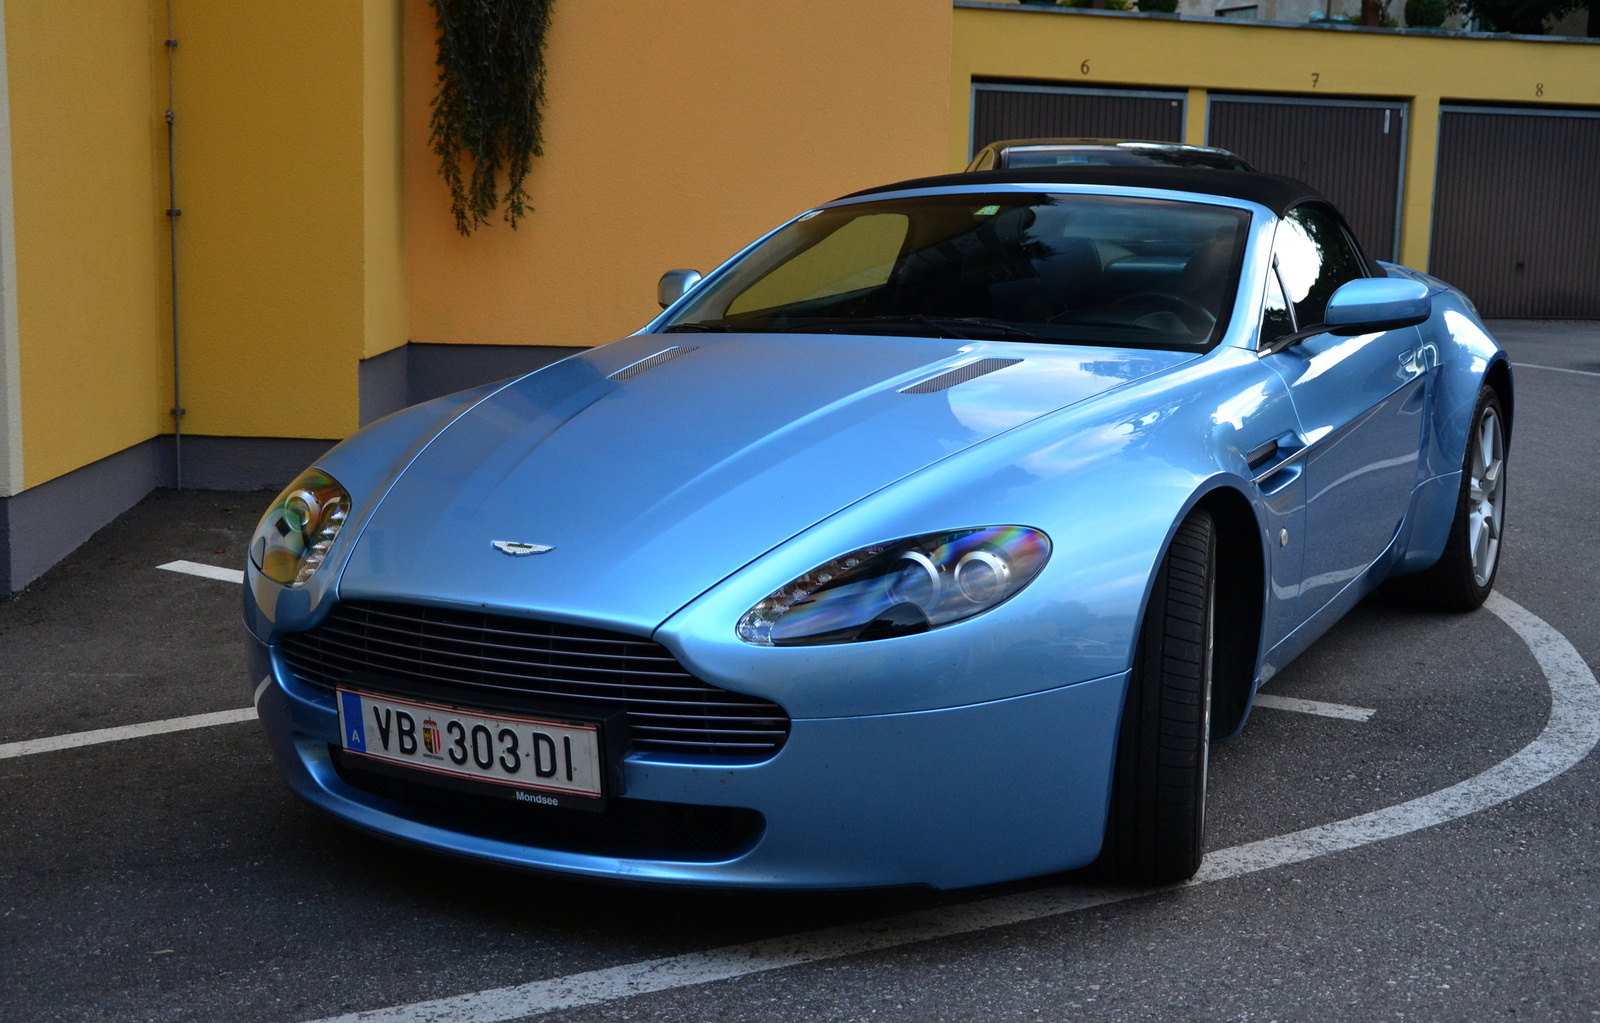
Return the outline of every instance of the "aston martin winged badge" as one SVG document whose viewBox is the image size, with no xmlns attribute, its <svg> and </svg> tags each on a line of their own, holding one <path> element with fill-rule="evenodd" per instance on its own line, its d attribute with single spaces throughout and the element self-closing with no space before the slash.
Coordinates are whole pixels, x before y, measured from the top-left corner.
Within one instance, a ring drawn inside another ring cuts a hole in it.
<svg viewBox="0 0 1600 1023">
<path fill-rule="evenodd" d="M 503 540 L 494 540 L 491 545 L 496 549 L 508 555 L 515 556 L 535 555 L 546 553 L 554 549 L 552 546 L 537 544 Z"/>
</svg>

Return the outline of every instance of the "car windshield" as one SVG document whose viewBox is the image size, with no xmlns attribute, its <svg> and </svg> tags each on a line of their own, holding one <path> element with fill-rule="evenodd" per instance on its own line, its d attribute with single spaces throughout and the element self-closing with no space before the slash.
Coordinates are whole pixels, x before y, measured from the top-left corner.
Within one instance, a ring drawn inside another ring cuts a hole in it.
<svg viewBox="0 0 1600 1023">
<path fill-rule="evenodd" d="M 811 212 L 779 231 L 718 276 L 659 329 L 673 331 L 886 333 L 965 338 L 1014 338 L 1051 343 L 1192 349 L 1208 347 L 1221 337 L 1236 288 L 1250 214 L 1242 210 L 1199 202 L 1078 194 L 1013 194 L 959 194 L 862 202 Z"/>
</svg>

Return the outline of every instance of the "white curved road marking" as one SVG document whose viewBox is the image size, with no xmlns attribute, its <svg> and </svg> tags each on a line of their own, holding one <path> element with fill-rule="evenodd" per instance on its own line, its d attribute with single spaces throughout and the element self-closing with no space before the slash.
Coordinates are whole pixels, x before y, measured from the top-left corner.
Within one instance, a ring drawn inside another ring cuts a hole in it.
<svg viewBox="0 0 1600 1023">
<path fill-rule="evenodd" d="M 0 744 L 0 760 L 135 738 L 255 720 L 258 714 L 253 706 L 123 726 L 119 726 Z"/>
<path fill-rule="evenodd" d="M 178 560 L 157 566 L 158 569 L 243 585 L 244 577 L 243 570 L 227 568 L 182 560 Z"/>
<path fill-rule="evenodd" d="M 591 971 L 524 984 L 331 1018 L 318 1023 L 495 1023 L 826 960 L 1061 915 L 1142 896 L 1161 889 L 1109 889 L 1074 886 L 1023 893 L 868 922 Z M 1560 775 L 1587 757 L 1600 739 L 1600 690 L 1593 673 L 1570 643 L 1551 626 L 1507 598 L 1493 594 L 1486 606 L 1526 642 L 1550 684 L 1551 711 L 1543 732 L 1520 751 L 1471 779 L 1408 802 L 1345 820 L 1211 853 L 1189 886 L 1231 878 L 1403 835 L 1478 812 L 1513 798 Z"/>
<path fill-rule="evenodd" d="M 1600 689 L 1591 670 L 1565 637 L 1535 615 L 1500 594 L 1491 594 L 1485 606 L 1509 625 L 1527 645 L 1547 678 L 1551 694 L 1551 711 L 1544 729 L 1529 745 L 1475 777 L 1417 799 L 1337 822 L 1209 854 L 1191 885 L 1322 856 L 1415 831 L 1478 812 L 1515 797 L 1567 771 L 1590 754 L 1600 737 Z"/>
<path fill-rule="evenodd" d="M 1258 693 L 1253 700 L 1254 707 L 1297 712 L 1333 718 L 1364 722 L 1370 720 L 1376 713 L 1375 709 L 1364 708 L 1332 703 Z"/>
</svg>

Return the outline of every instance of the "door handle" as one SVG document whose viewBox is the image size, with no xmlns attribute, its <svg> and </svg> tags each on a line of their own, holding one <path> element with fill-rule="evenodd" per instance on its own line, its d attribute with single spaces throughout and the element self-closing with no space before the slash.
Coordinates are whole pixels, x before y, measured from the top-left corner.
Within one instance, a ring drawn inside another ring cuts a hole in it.
<svg viewBox="0 0 1600 1023">
<path fill-rule="evenodd" d="M 1424 374 L 1428 371 L 1430 364 L 1430 354 L 1432 358 L 1432 364 L 1437 366 L 1437 350 L 1432 344 L 1426 344 L 1407 350 L 1398 356 L 1402 379 L 1411 379 Z"/>
</svg>

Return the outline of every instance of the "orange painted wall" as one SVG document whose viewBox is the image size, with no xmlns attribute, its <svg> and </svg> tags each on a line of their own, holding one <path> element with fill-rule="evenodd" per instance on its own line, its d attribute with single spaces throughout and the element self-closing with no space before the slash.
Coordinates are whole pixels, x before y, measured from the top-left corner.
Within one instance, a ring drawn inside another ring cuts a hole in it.
<svg viewBox="0 0 1600 1023">
<path fill-rule="evenodd" d="M 433 92 L 435 23 L 425 0 L 405 0 L 405 197 L 411 340 L 425 342 L 592 345 L 632 332 L 656 313 L 655 281 L 669 267 L 709 269 L 765 230 L 814 204 L 861 187 L 946 169 L 952 9 L 948 0 L 809 0 L 803 3 L 737 3 L 732 0 L 667 0 L 646 4 L 556 3 L 549 42 L 544 154 L 527 181 L 536 211 L 514 231 L 500 222 L 465 239 L 457 233 L 427 134 Z"/>
</svg>

